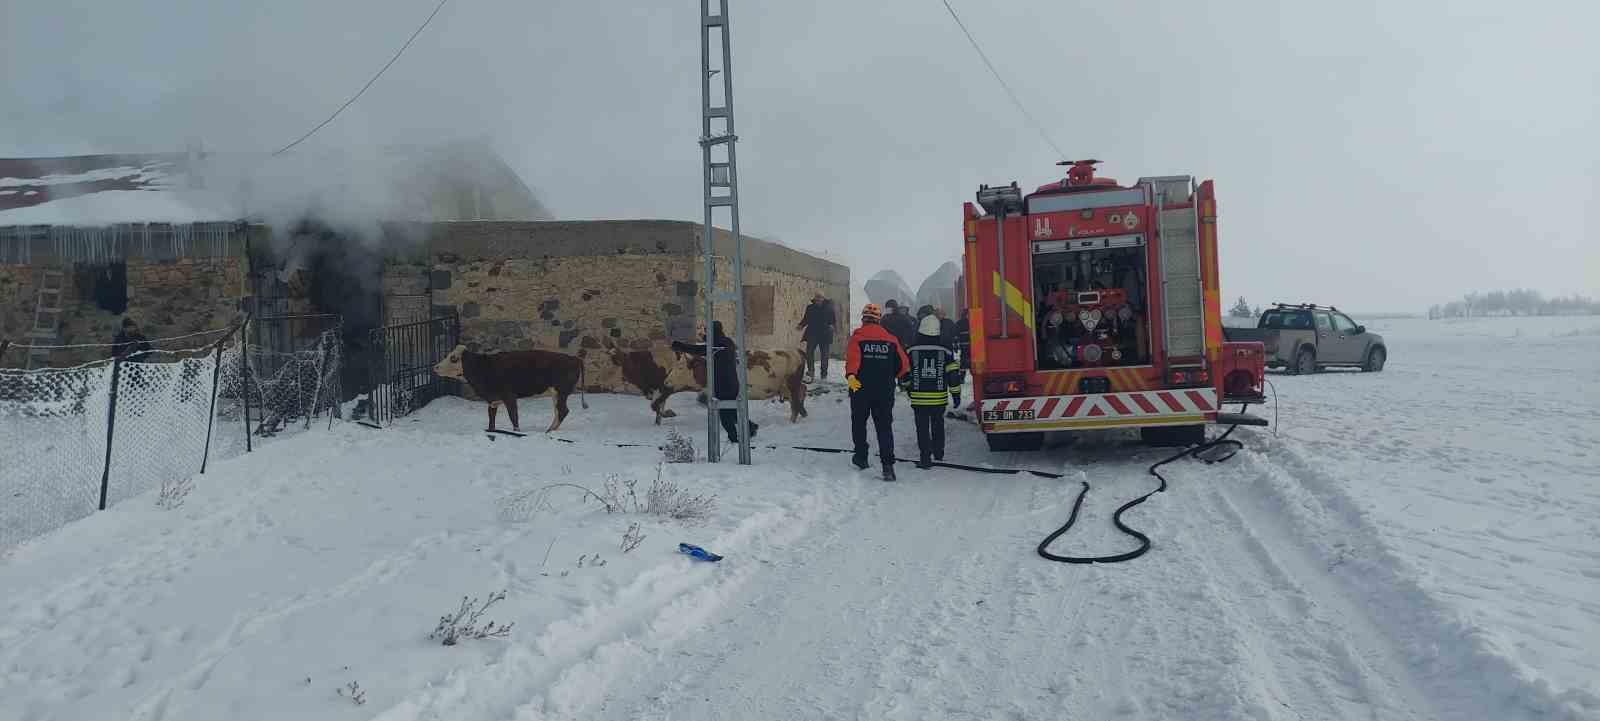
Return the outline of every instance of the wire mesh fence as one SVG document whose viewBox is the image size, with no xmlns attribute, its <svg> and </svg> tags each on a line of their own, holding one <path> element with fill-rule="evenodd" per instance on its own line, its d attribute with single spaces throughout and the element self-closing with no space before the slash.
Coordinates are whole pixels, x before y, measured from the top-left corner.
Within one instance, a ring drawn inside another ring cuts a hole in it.
<svg viewBox="0 0 1600 721">
<path fill-rule="evenodd" d="M 26 540 L 153 489 L 203 472 L 209 463 L 250 450 L 258 438 L 311 427 L 314 417 L 338 415 L 340 346 L 337 316 L 308 321 L 293 334 L 303 339 L 287 345 L 251 346 L 251 325 L 230 331 L 216 343 L 186 350 L 155 350 L 75 367 L 29 370 L 0 367 L 0 547 Z M 266 324 L 287 323 L 287 319 L 263 319 Z"/>
</svg>

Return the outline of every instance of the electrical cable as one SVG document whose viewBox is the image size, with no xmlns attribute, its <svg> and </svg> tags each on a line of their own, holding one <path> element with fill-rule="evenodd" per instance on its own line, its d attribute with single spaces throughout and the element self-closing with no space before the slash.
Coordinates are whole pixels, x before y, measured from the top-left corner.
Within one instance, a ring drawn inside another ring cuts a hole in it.
<svg viewBox="0 0 1600 721">
<path fill-rule="evenodd" d="M 1045 130 L 1042 124 L 1029 112 L 974 38 L 948 0 L 941 0 L 948 12 L 955 21 L 986 66 L 1018 109 L 1034 127 L 1046 144 L 1050 146 L 1057 154 L 1059 158 L 1066 159 L 1066 155 Z"/>
<path fill-rule="evenodd" d="M 271 154 L 277 156 L 291 149 L 311 136 L 330 123 L 365 93 L 399 58 L 450 0 L 441 0 L 432 12 L 382 68 L 357 92 L 327 118 L 299 138 Z"/>
<path fill-rule="evenodd" d="M 1067 521 L 1037 545 L 1037 553 L 1045 559 L 1058 562 L 1076 564 L 1114 563 L 1132 560 L 1145 554 L 1151 546 L 1151 541 L 1147 535 L 1126 525 L 1121 519 L 1123 513 L 1143 503 L 1155 494 L 1166 491 L 1169 482 L 1157 469 L 1185 457 L 1191 457 L 1202 461 L 1208 465 L 1226 461 L 1243 449 L 1243 443 L 1227 438 L 1238 426 L 1232 425 L 1216 439 L 1186 448 L 1176 454 L 1152 464 L 1146 471 L 1159 480 L 1159 487 L 1124 504 L 1113 513 L 1112 520 L 1117 530 L 1138 540 L 1140 545 L 1135 549 L 1124 553 L 1099 556 L 1065 556 L 1048 552 L 1048 546 L 1071 529 L 1076 521 L 1090 486 L 1087 482 L 1082 482 L 1082 487 L 1074 503 Z M 1227 453 L 1215 456 L 1201 455 L 1218 447 L 1230 449 Z M 1248 403 L 1240 407 L 1240 414 L 1247 409 Z"/>
</svg>

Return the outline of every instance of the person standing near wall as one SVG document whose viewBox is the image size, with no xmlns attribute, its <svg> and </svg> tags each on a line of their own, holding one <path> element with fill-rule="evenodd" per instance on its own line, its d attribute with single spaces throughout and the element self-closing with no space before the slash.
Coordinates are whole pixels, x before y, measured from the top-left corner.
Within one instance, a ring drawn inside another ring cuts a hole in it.
<svg viewBox="0 0 1600 721">
<path fill-rule="evenodd" d="M 896 481 L 893 465 L 895 461 L 892 427 L 892 417 L 897 381 L 909 372 L 909 360 L 898 339 L 880 324 L 881 312 L 876 304 L 869 303 L 864 308 L 860 326 L 851 334 L 846 350 L 846 382 L 850 395 L 853 447 L 852 461 L 857 468 L 866 469 L 868 465 L 867 420 L 872 419 L 878 441 L 883 481 Z"/>
<path fill-rule="evenodd" d="M 124 317 L 119 332 L 113 337 L 113 357 L 132 362 L 142 362 L 154 348 L 132 318 Z"/>
<path fill-rule="evenodd" d="M 819 349 L 821 356 L 821 377 L 826 379 L 828 375 L 829 357 L 835 330 L 835 312 L 832 302 L 825 297 L 821 291 L 817 291 L 805 311 L 802 319 L 796 327 L 804 330 L 804 337 L 807 368 L 805 382 L 810 384 L 816 380 L 816 356 Z"/>
<path fill-rule="evenodd" d="M 715 395 L 718 401 L 737 401 L 741 392 L 737 369 L 738 357 L 736 344 L 724 333 L 722 321 L 713 321 L 712 336 L 708 343 L 694 344 L 672 341 L 671 346 L 674 350 L 703 357 L 709 352 L 715 353 Z M 721 424 L 727 433 L 730 443 L 738 443 L 737 405 L 719 405 L 718 411 Z M 756 435 L 759 425 L 749 420 L 748 425 L 748 437 L 753 439 Z"/>
</svg>

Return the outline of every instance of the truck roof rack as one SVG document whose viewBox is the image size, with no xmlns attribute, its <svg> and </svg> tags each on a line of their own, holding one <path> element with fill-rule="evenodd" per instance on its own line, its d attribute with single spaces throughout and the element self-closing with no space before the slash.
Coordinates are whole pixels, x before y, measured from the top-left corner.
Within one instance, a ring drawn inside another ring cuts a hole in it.
<svg viewBox="0 0 1600 721">
<path fill-rule="evenodd" d="M 1283 303 L 1279 302 L 1272 305 L 1276 308 L 1283 308 L 1309 310 L 1323 310 L 1339 312 L 1337 308 L 1332 306 L 1323 306 L 1307 303 L 1295 304 Z"/>
</svg>

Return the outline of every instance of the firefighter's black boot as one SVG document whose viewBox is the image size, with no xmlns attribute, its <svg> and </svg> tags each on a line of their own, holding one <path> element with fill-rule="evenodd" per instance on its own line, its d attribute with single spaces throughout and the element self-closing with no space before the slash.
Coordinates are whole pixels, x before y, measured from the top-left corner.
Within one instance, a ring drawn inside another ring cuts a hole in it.
<svg viewBox="0 0 1600 721">
<path fill-rule="evenodd" d="M 915 465 L 917 468 L 926 470 L 934 467 L 929 455 L 923 454 Z"/>
<path fill-rule="evenodd" d="M 864 470 L 869 466 L 867 454 L 864 452 L 859 452 L 852 455 L 852 464 L 859 469 Z"/>
<path fill-rule="evenodd" d="M 885 481 L 895 481 L 897 480 L 892 462 L 885 462 L 882 466 L 882 479 Z"/>
</svg>

